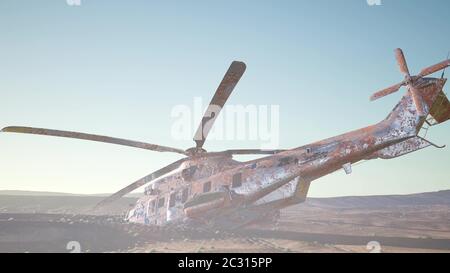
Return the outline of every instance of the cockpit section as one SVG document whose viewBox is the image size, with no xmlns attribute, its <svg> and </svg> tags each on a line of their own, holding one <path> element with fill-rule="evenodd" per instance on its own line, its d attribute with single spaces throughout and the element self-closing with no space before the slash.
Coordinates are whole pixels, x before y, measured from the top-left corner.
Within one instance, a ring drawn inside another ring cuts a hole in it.
<svg viewBox="0 0 450 273">
<path fill-rule="evenodd" d="M 192 196 L 192 186 L 195 182 L 204 178 L 212 176 L 217 173 L 236 164 L 236 162 L 229 157 L 209 157 L 207 158 L 200 158 L 193 160 L 186 161 L 178 170 L 156 180 L 150 182 L 144 191 L 145 196 L 139 200 L 135 208 L 130 211 L 127 217 L 127 221 L 153 225 L 160 225 L 168 222 L 172 222 L 181 220 L 185 218 L 184 205 Z M 212 190 L 210 181 L 209 188 L 204 189 L 205 193 Z"/>
</svg>

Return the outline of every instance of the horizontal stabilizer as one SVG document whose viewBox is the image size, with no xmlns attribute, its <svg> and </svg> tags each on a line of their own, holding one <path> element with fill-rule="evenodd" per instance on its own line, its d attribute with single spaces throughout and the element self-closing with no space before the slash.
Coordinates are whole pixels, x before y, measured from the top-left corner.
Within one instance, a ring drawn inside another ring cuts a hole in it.
<svg viewBox="0 0 450 273">
<path fill-rule="evenodd" d="M 374 153 L 374 158 L 390 159 L 402 156 L 415 151 L 428 147 L 432 145 L 431 143 L 419 137 L 414 137 L 387 147 Z"/>
</svg>

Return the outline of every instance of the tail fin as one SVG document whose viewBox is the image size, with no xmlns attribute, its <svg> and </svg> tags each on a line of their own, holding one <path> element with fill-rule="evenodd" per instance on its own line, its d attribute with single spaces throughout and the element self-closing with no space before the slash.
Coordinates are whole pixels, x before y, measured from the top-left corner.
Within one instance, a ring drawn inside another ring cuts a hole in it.
<svg viewBox="0 0 450 273">
<path fill-rule="evenodd" d="M 430 107 L 431 108 L 430 113 L 436 124 L 442 123 L 450 119 L 450 103 L 448 99 L 443 91 L 440 91 L 435 101 Z"/>
</svg>

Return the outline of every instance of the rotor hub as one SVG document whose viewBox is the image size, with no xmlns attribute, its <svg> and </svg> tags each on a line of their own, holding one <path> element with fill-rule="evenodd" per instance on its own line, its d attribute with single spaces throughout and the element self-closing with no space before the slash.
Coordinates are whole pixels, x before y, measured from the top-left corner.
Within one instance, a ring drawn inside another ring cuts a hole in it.
<svg viewBox="0 0 450 273">
<path fill-rule="evenodd" d="M 192 156 L 199 155 L 207 153 L 208 152 L 204 149 L 200 147 L 194 147 L 187 149 L 186 152 L 189 156 Z"/>
</svg>

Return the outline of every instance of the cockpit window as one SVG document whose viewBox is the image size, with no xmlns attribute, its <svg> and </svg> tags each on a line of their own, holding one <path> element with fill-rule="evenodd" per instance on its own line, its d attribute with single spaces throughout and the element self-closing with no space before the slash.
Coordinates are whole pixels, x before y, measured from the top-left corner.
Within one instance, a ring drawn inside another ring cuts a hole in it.
<svg viewBox="0 0 450 273">
<path fill-rule="evenodd" d="M 197 167 L 196 166 L 192 166 L 185 169 L 183 169 L 181 174 L 183 179 L 187 181 L 193 180 L 192 179 L 197 169 Z"/>
</svg>

